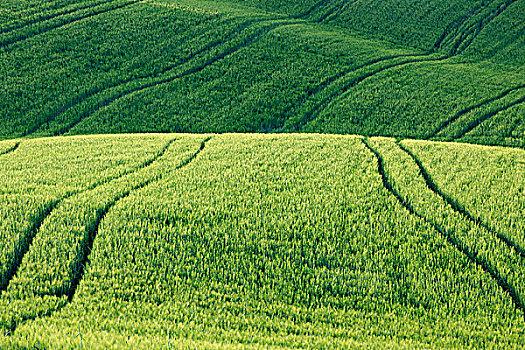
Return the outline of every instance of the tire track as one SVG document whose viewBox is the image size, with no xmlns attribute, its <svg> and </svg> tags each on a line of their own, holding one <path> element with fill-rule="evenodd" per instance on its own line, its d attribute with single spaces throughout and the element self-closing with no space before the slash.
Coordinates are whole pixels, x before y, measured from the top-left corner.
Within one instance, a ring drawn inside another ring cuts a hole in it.
<svg viewBox="0 0 525 350">
<path fill-rule="evenodd" d="M 318 104 L 311 110 L 304 115 L 303 120 L 299 124 L 294 126 L 291 130 L 300 131 L 305 125 L 314 120 L 334 101 L 343 97 L 350 89 L 366 79 L 376 74 L 392 68 L 400 67 L 409 64 L 421 62 L 425 61 L 430 62 L 430 61 L 437 62 L 456 56 L 468 48 L 477 35 L 481 32 L 481 30 L 516 0 L 508 0 L 505 2 L 507 5 L 486 22 L 481 28 L 463 47 L 461 52 L 455 51 L 451 52 L 440 58 L 436 59 L 431 59 L 425 60 L 421 59 L 397 64 L 393 64 L 378 70 L 376 72 L 367 74 L 349 85 L 344 87 L 337 93 L 332 94 L 328 99 L 325 99 Z M 476 15 L 482 12 L 485 8 L 482 4 L 478 9 L 474 11 L 473 15 Z M 439 45 L 447 36 L 446 31 L 434 46 Z M 429 52 L 421 56 L 431 57 L 432 53 L 436 50 L 434 49 Z M 471 17 L 467 16 L 464 21 L 456 26 L 459 28 Z M 447 27 L 448 28 L 452 28 L 455 26 Z M 325 85 L 326 88 L 329 85 Z M 323 89 L 322 87 L 319 91 Z"/>
<path fill-rule="evenodd" d="M 0 151 L 0 156 L 8 154 L 13 152 L 17 150 L 20 145 L 21 142 L 16 142 L 13 146 L 1 152 Z"/>
<path fill-rule="evenodd" d="M 246 39 L 239 45 L 233 48 L 226 50 L 220 54 L 208 60 L 204 63 L 171 77 L 168 77 L 133 88 L 126 90 L 99 103 L 93 108 L 86 112 L 80 114 L 78 118 L 66 126 L 54 132 L 54 136 L 64 135 L 76 126 L 86 118 L 115 102 L 130 95 L 138 93 L 148 89 L 157 87 L 200 72 L 213 64 L 218 62 L 236 53 L 241 50 L 250 46 L 258 42 L 266 34 L 280 27 L 302 23 L 288 20 L 281 23 L 274 23 L 261 30 L 256 34 Z"/>
<path fill-rule="evenodd" d="M 311 15 L 314 11 L 321 7 L 324 7 L 328 5 L 331 1 L 332 0 L 321 0 L 315 4 L 306 11 L 301 14 L 294 16 L 291 18 L 298 19 L 305 19 Z"/>
<path fill-rule="evenodd" d="M 454 140 L 462 139 L 461 138 L 487 120 L 499 113 L 507 110 L 515 106 L 525 102 L 525 95 L 519 99 L 502 107 L 488 113 L 467 124 L 466 128 L 465 128 L 452 139 Z"/>
<path fill-rule="evenodd" d="M 458 35 L 459 34 L 466 29 L 470 28 L 468 22 L 471 18 L 477 17 L 488 5 L 500 0 L 495 0 L 488 4 L 481 2 L 479 6 L 469 12 L 469 13 L 448 26 L 434 45 L 434 49 L 437 50 L 441 49 L 451 44 Z"/>
<path fill-rule="evenodd" d="M 53 294 L 58 298 L 67 297 L 67 302 L 63 303 L 55 309 L 46 310 L 36 315 L 26 316 L 21 319 L 13 323 L 9 330 L 9 336 L 13 335 L 20 324 L 39 318 L 43 318 L 51 316 L 55 312 L 57 312 L 67 305 L 72 302 L 80 283 L 84 276 L 86 267 L 89 263 L 89 257 L 91 252 L 102 221 L 113 207 L 120 201 L 128 197 L 134 192 L 154 183 L 162 180 L 164 174 L 160 173 L 156 177 L 146 180 L 114 198 L 111 202 L 105 205 L 102 209 L 98 211 L 93 225 L 85 225 L 92 228 L 88 233 L 87 241 L 83 242 L 83 246 L 81 254 L 81 259 L 80 268 L 72 280 L 69 290 Z M 204 149 L 211 137 L 207 137 L 201 143 L 199 149 L 170 171 L 177 171 L 191 163 Z M 164 149 L 162 155 L 151 161 L 149 165 L 158 160 L 166 152 L 170 144 L 175 140 L 172 140 Z"/>
<path fill-rule="evenodd" d="M 42 128 L 45 124 L 49 124 L 53 122 L 59 117 L 66 113 L 70 110 L 84 103 L 87 99 L 113 89 L 121 87 L 127 84 L 145 79 L 152 79 L 157 78 L 161 75 L 168 73 L 181 66 L 190 62 L 192 59 L 209 51 L 228 41 L 232 40 L 241 32 L 246 29 L 251 25 L 258 22 L 266 21 L 267 19 L 258 18 L 246 21 L 240 26 L 231 32 L 229 36 L 224 40 L 216 40 L 204 46 L 179 62 L 165 67 L 158 72 L 142 75 L 138 77 L 129 78 L 118 82 L 117 83 L 99 88 L 92 89 L 74 97 L 72 101 L 60 107 L 59 109 L 44 117 L 44 121 L 36 125 L 32 128 L 28 130 L 21 135 L 23 137 L 33 134 Z"/>
<path fill-rule="evenodd" d="M 39 35 L 45 34 L 50 31 L 85 19 L 93 17 L 106 13 L 124 8 L 145 1 L 143 0 L 127 0 L 120 4 L 114 6 L 106 7 L 103 5 L 109 4 L 113 4 L 120 0 L 114 0 L 104 4 L 96 7 L 103 7 L 100 9 L 93 7 L 94 10 L 90 12 L 80 16 L 69 19 L 65 19 L 57 23 L 51 24 L 47 26 L 36 28 L 30 33 L 24 34 L 3 40 L 0 43 L 0 48 L 4 47 L 8 47 L 20 42 L 31 39 Z"/>
<path fill-rule="evenodd" d="M 440 124 L 436 130 L 432 134 L 425 138 L 428 140 L 437 136 L 437 135 L 451 124 L 464 115 L 470 112 L 475 109 L 482 107 L 488 104 L 496 101 L 506 96 L 512 92 L 520 89 L 525 88 L 525 84 L 506 90 L 493 98 L 487 99 L 475 105 L 472 105 L 460 111 L 455 114 L 449 119 Z"/>
<path fill-rule="evenodd" d="M 484 28 L 492 22 L 510 6 L 517 0 L 506 0 L 495 9 L 488 15 L 484 16 L 479 20 L 471 24 L 460 36 L 455 42 L 450 53 L 453 56 L 458 55 L 465 51 L 472 43 L 478 35 L 482 32 Z"/>
<path fill-rule="evenodd" d="M 378 166 L 378 171 L 382 179 L 383 186 L 390 194 L 394 196 L 397 200 L 409 213 L 431 226 L 436 231 L 442 235 L 455 249 L 467 257 L 470 262 L 482 268 L 484 272 L 488 274 L 498 285 L 502 290 L 510 296 L 516 309 L 525 314 L 525 305 L 512 285 L 491 264 L 479 257 L 478 252 L 472 251 L 459 240 L 450 232 L 442 228 L 429 219 L 416 211 L 411 204 L 404 199 L 401 195 L 393 186 L 384 168 L 384 161 L 380 153 L 370 145 L 367 139 L 363 137 L 362 141 L 365 146 L 376 158 Z"/>
<path fill-rule="evenodd" d="M 432 178 L 418 157 L 398 140 L 396 143 L 399 147 L 403 151 L 412 158 L 412 159 L 418 166 L 420 175 L 423 177 L 428 188 L 446 202 L 453 210 L 461 215 L 476 226 L 480 227 L 493 234 L 504 243 L 512 250 L 513 250 L 525 260 L 525 249 L 508 237 L 494 229 L 484 222 L 479 217 L 475 217 L 467 210 L 456 201 L 456 200 L 442 192 Z"/>
<path fill-rule="evenodd" d="M 102 221 L 110 210 L 121 200 L 129 196 L 134 191 L 140 190 L 151 184 L 162 180 L 163 176 L 161 173 L 159 176 L 152 179 L 147 180 L 140 184 L 132 188 L 116 198 L 99 212 L 93 229 L 89 234 L 89 238 L 84 247 L 82 259 L 81 268 L 77 275 L 73 279 L 70 290 L 67 292 L 68 302 L 72 301 L 80 282 L 83 278 L 85 272 L 85 268 L 87 265 L 89 260 L 89 256 L 93 247 L 94 241 L 98 233 L 100 225 Z M 198 150 L 190 157 L 172 170 L 177 171 L 191 163 L 204 149 L 207 143 L 212 137 L 208 137 L 202 141 Z M 60 298 L 62 295 L 58 295 Z"/>
<path fill-rule="evenodd" d="M 73 8 L 65 9 L 69 6 L 65 6 L 61 8 L 53 10 L 54 12 L 45 15 L 41 15 L 34 19 L 29 19 L 25 22 L 19 25 L 15 25 L 10 27 L 4 28 L 0 28 L 0 34 L 8 34 L 16 30 L 20 30 L 29 26 L 36 25 L 40 23 L 66 15 L 70 14 L 91 8 L 101 5 L 113 2 L 115 0 L 107 0 L 96 3 L 90 2 L 87 6 L 85 3 L 77 4 L 72 5 L 81 5 Z"/>
<path fill-rule="evenodd" d="M 333 6 L 325 13 L 319 18 L 316 20 L 315 21 L 316 23 L 320 23 L 324 22 L 327 18 L 337 14 L 341 9 L 345 7 L 348 3 L 346 0 L 343 0 Z"/>
<path fill-rule="evenodd" d="M 82 190 L 74 191 L 59 199 L 54 200 L 44 204 L 43 208 L 38 215 L 32 219 L 33 223 L 30 228 L 20 236 L 21 241 L 18 245 L 18 250 L 14 256 L 14 260 L 5 275 L 5 278 L 3 282 L 0 286 L 0 294 L 6 291 L 12 279 L 16 276 L 24 257 L 29 250 L 33 240 L 39 231 L 44 221 L 61 202 L 75 195 L 92 190 L 107 183 L 138 171 L 150 165 L 165 153 L 170 145 L 179 138 L 172 139 L 153 157 L 136 167 L 119 175 L 110 177 L 97 182 Z"/>
<path fill-rule="evenodd" d="M 393 68 L 402 67 L 411 64 L 423 62 L 437 62 L 449 58 L 445 57 L 434 58 L 427 54 L 415 55 L 400 55 L 393 58 L 379 59 L 371 64 L 365 64 L 344 74 L 338 78 L 329 83 L 323 83 L 314 89 L 318 94 L 339 79 L 342 79 L 348 75 L 355 72 L 360 69 L 369 68 L 371 65 L 392 59 L 407 57 L 423 57 L 419 58 L 411 59 L 385 66 L 357 77 L 351 80 L 342 87 L 323 99 L 307 112 L 302 117 L 294 126 L 285 126 L 282 131 L 288 131 L 288 129 L 295 131 L 300 131 L 305 125 L 314 120 L 333 102 L 346 96 L 343 96 L 350 91 L 349 90 L 365 80 L 385 71 Z"/>
</svg>

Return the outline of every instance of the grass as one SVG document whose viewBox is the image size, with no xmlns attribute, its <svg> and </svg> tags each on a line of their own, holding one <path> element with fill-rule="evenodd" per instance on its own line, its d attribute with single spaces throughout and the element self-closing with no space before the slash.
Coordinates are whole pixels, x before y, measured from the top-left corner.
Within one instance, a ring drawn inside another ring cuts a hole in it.
<svg viewBox="0 0 525 350">
<path fill-rule="evenodd" d="M 3 93 L 0 98 L 1 138 L 71 134 L 163 132 L 310 132 L 420 138 L 438 136 L 442 139 L 457 138 L 465 141 L 517 146 L 522 145 L 521 96 L 509 101 L 519 90 L 501 99 L 502 94 L 524 84 L 521 47 L 522 24 L 515 25 L 524 1 L 391 1 L 380 6 L 369 1 L 333 1 L 313 2 L 164 0 L 156 1 L 115 0 L 99 2 L 44 2 L 30 14 L 23 14 L 28 4 L 18 3 L 20 18 L 16 25 L 6 20 L 4 32 L 0 34 L 0 55 Z M 5 11 L 17 12 L 17 2 L 4 5 Z M 492 107 L 500 104 L 507 103 L 492 113 Z M 510 121 L 513 130 L 505 130 Z"/>
<path fill-rule="evenodd" d="M 63 154 L 98 168 L 107 163 L 85 162 L 85 156 L 96 159 L 89 147 L 79 148 L 77 144 L 120 144 L 109 159 L 125 156 L 119 164 L 130 171 L 112 170 L 112 179 L 97 179 L 99 186 L 78 185 L 80 189 L 50 209 L 39 227 L 18 268 L 0 297 L 3 348 L 106 348 L 161 348 L 167 346 L 205 348 L 267 347 L 384 348 L 487 346 L 523 347 L 522 255 L 495 235 L 494 230 L 521 245 L 515 230 L 503 230 L 497 220 L 515 204 L 500 200 L 504 186 L 521 191 L 520 177 L 512 177 L 493 187 L 489 204 L 494 214 L 484 215 L 485 207 L 477 207 L 476 193 L 461 194 L 462 185 L 441 177 L 430 164 L 440 158 L 439 170 L 448 175 L 461 174 L 463 180 L 480 174 L 460 158 L 454 158 L 446 147 L 454 147 L 455 152 L 491 164 L 494 158 L 502 160 L 491 169 L 513 173 L 524 159 L 522 150 L 406 140 L 398 144 L 394 139 L 325 135 L 187 135 L 81 136 L 22 140 L 17 151 L 1 156 L 2 175 L 13 172 L 32 149 L 56 143 Z M 21 178 L 5 184 L 19 189 L 11 198 L 24 198 Z M 51 172 L 45 161 L 32 160 L 42 177 Z M 515 215 L 514 226 L 523 224 L 521 216 Z M 131 152 L 145 156 L 125 160 Z M 65 186 L 67 176 L 55 186 Z M 14 215 L 6 223 L 19 221 Z"/>
<path fill-rule="evenodd" d="M 305 0 L 3 0 L 0 11 L 0 349 L 167 348 L 227 349 L 248 348 L 525 348 L 525 242 L 524 233 L 525 95 L 523 0 Z"/>
</svg>

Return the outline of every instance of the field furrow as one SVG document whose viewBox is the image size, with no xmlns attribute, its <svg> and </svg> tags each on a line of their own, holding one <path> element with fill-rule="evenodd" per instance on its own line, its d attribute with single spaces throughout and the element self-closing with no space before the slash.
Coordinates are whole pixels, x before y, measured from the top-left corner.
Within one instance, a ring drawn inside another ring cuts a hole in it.
<svg viewBox="0 0 525 350">
<path fill-rule="evenodd" d="M 71 16 L 66 15 L 54 18 L 48 21 L 48 23 L 37 24 L 33 26 L 29 26 L 23 33 L 13 32 L 0 35 L 0 48 L 8 48 L 15 44 L 28 40 L 62 27 L 77 22 L 110 12 L 118 10 L 138 3 L 145 0 L 115 0 L 103 4 L 90 7 L 85 10 L 77 11 L 82 13 L 73 12 Z"/>
<path fill-rule="evenodd" d="M 427 183 L 420 170 L 413 158 L 399 147 L 393 139 L 377 138 L 367 142 L 380 161 L 386 181 L 391 190 L 410 212 L 429 223 L 453 245 L 473 262 L 480 266 L 511 297 L 516 307 L 522 314 L 525 310 L 524 298 L 525 294 L 525 259 L 513 246 L 509 246 L 500 239 L 496 233 L 486 228 L 459 211 L 455 210 L 450 203 Z"/>
<path fill-rule="evenodd" d="M 204 63 L 188 68 L 179 73 L 172 76 L 165 77 L 161 76 L 151 81 L 148 81 L 143 84 L 138 84 L 136 80 L 133 87 L 121 89 L 118 93 L 100 102 L 88 111 L 77 115 L 76 119 L 68 124 L 57 128 L 54 132 L 55 135 L 59 135 L 66 134 L 85 119 L 114 103 L 125 98 L 129 98 L 133 95 L 137 94 L 146 90 L 158 87 L 162 85 L 170 83 L 182 78 L 201 72 L 210 66 L 228 57 L 249 46 L 254 44 L 266 34 L 278 28 L 298 23 L 293 21 L 286 20 L 282 21 L 273 21 L 277 23 L 267 25 L 261 29 L 257 30 L 255 34 L 244 38 L 237 44 L 222 50 L 216 56 L 206 59 Z"/>
<path fill-rule="evenodd" d="M 19 21 L 22 22 L 15 25 L 9 26 L 4 26 L 0 27 L 0 34 L 7 34 L 17 30 L 20 30 L 26 27 L 36 25 L 42 22 L 54 19 L 58 17 L 73 14 L 79 11 L 89 9 L 103 4 L 111 2 L 115 0 L 101 0 L 97 1 L 90 1 L 78 3 L 75 3 L 70 6 L 64 6 L 63 8 L 55 9 L 52 11 L 34 14 L 29 18 L 24 18 Z"/>
</svg>

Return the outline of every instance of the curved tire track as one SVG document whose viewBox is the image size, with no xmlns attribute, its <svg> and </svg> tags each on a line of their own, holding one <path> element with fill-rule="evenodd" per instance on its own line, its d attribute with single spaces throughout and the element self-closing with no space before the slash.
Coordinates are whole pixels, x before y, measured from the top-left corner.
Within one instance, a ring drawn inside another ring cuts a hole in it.
<svg viewBox="0 0 525 350">
<path fill-rule="evenodd" d="M 461 33 L 458 38 L 457 36 L 452 39 L 453 45 L 450 54 L 452 56 L 458 55 L 465 51 L 482 31 L 488 25 L 492 22 L 500 15 L 510 6 L 517 0 L 507 0 L 500 4 L 489 14 L 484 16 L 467 27 L 466 30 Z"/>
<path fill-rule="evenodd" d="M 44 125 L 54 122 L 57 118 L 85 102 L 89 98 L 93 96 L 98 95 L 107 91 L 121 87 L 127 84 L 145 79 L 152 79 L 157 78 L 161 75 L 168 73 L 181 66 L 188 63 L 196 57 L 212 50 L 225 42 L 224 40 L 216 40 L 204 46 L 179 62 L 163 68 L 161 71 L 132 78 L 125 79 L 114 84 L 98 88 L 92 89 L 84 93 L 75 96 L 71 102 L 59 108 L 58 111 L 44 117 L 44 121 L 36 125 L 22 134 L 22 137 L 30 135 L 42 129 Z M 240 27 L 232 31 L 226 40 L 231 41 L 241 32 L 246 29 L 251 25 L 255 23 L 267 20 L 268 19 L 253 19 L 244 22 Z"/>
<path fill-rule="evenodd" d="M 72 302 L 77 289 L 85 273 L 85 269 L 89 262 L 89 256 L 93 247 L 94 241 L 98 233 L 101 222 L 109 212 L 119 201 L 128 197 L 134 192 L 154 183 L 162 180 L 164 174 L 160 174 L 150 179 L 146 180 L 114 198 L 113 200 L 98 211 L 95 221 L 92 225 L 86 225 L 86 227 L 92 227 L 88 233 L 88 238 L 83 244 L 81 255 L 81 260 L 80 269 L 75 275 L 72 280 L 69 290 L 53 295 L 58 298 L 67 297 L 67 301 L 56 308 L 42 312 L 37 315 L 25 316 L 21 319 L 13 323 L 9 330 L 9 335 L 13 334 L 20 324 L 39 318 L 49 317 L 55 312 L 59 311 L 68 304 Z M 198 150 L 171 171 L 177 171 L 191 163 L 204 149 L 206 144 L 212 137 L 207 137 L 202 141 Z M 160 155 L 153 160 L 150 161 L 148 165 L 159 159 L 166 152 L 170 145 L 175 140 L 171 140 Z"/>
<path fill-rule="evenodd" d="M 13 146 L 1 152 L 0 151 L 0 156 L 5 155 L 11 153 L 15 151 L 19 148 L 21 142 L 16 142 Z"/>
<path fill-rule="evenodd" d="M 241 50 L 254 44 L 260 40 L 263 36 L 273 30 L 288 25 L 297 24 L 301 22 L 287 21 L 270 25 L 261 30 L 257 34 L 246 39 L 239 45 L 234 48 L 225 51 L 215 57 L 208 60 L 204 63 L 195 67 L 189 69 L 181 73 L 171 77 L 167 77 L 153 82 L 147 83 L 139 87 L 126 90 L 114 96 L 103 101 L 89 111 L 81 114 L 77 119 L 65 127 L 59 130 L 54 133 L 55 136 L 62 135 L 67 133 L 86 118 L 117 101 L 128 96 L 144 91 L 148 89 L 157 87 L 200 72 L 212 65 L 236 53 Z"/>
<path fill-rule="evenodd" d="M 72 5 L 81 5 L 73 8 L 65 9 L 69 6 L 66 6 L 54 10 L 54 12 L 44 15 L 42 15 L 32 20 L 28 20 L 22 24 L 0 29 L 0 34 L 8 34 L 21 29 L 47 21 L 53 19 L 91 8 L 97 7 L 97 6 L 105 4 L 110 3 L 115 0 L 106 0 L 96 3 L 92 3 L 92 2 L 88 5 L 76 4 Z"/>
<path fill-rule="evenodd" d="M 525 303 L 521 300 L 520 296 L 506 278 L 499 273 L 491 264 L 479 257 L 477 252 L 471 250 L 457 239 L 453 234 L 442 228 L 432 221 L 416 211 L 411 204 L 407 202 L 393 186 L 389 179 L 384 167 L 384 161 L 380 153 L 370 145 L 367 139 L 363 137 L 362 141 L 366 148 L 374 155 L 377 160 L 379 174 L 381 176 L 384 188 L 397 199 L 400 204 L 411 214 L 429 225 L 438 232 L 458 251 L 467 257 L 469 261 L 482 268 L 498 285 L 502 290 L 510 296 L 516 309 L 525 314 Z"/>
<path fill-rule="evenodd" d="M 475 109 L 479 108 L 496 101 L 506 96 L 512 92 L 520 89 L 525 88 L 525 84 L 506 90 L 493 98 L 487 99 L 477 104 L 468 107 L 456 113 L 452 117 L 441 124 L 438 127 L 433 133 L 426 138 L 427 140 L 435 137 L 443 130 L 453 123 L 462 116 L 470 112 Z"/>
<path fill-rule="evenodd" d="M 81 269 L 73 279 L 70 290 L 67 293 L 68 301 L 71 302 L 75 294 L 79 284 L 83 277 L 85 272 L 85 268 L 88 264 L 89 256 L 93 247 L 94 241 L 98 233 L 101 222 L 112 208 L 121 200 L 129 196 L 133 192 L 141 189 L 151 184 L 162 180 L 162 173 L 160 176 L 146 181 L 132 188 L 116 198 L 102 209 L 97 215 L 96 221 L 93 226 L 93 230 L 89 234 L 88 242 L 85 242 L 82 258 Z M 200 147 L 194 154 L 172 170 L 176 171 L 184 167 L 192 162 L 204 149 L 206 144 L 212 137 L 208 137 L 202 141 Z M 62 295 L 58 295 L 60 298 Z"/>
<path fill-rule="evenodd" d="M 452 139 L 457 140 L 461 138 L 484 122 L 497 114 L 509 109 L 515 106 L 525 102 L 525 95 L 519 99 L 504 106 L 488 113 L 467 124 L 465 128 Z"/>
<path fill-rule="evenodd" d="M 447 57 L 431 58 L 426 53 L 418 56 L 425 57 L 425 58 L 412 59 L 388 65 L 355 78 L 348 83 L 328 96 L 329 97 L 323 99 L 307 112 L 303 116 L 294 126 L 285 126 L 283 130 L 287 130 L 291 127 L 293 131 L 300 131 L 305 125 L 314 120 L 333 102 L 346 96 L 343 96 L 350 91 L 349 90 L 365 80 L 385 71 L 393 68 L 402 67 L 411 64 L 423 62 L 437 62 L 448 58 Z M 392 58 L 373 60 L 371 64 L 365 64 L 356 69 L 346 72 L 336 79 L 327 84 L 323 83 L 314 89 L 318 94 L 332 83 L 339 79 L 343 78 L 349 74 L 353 73 L 360 69 L 364 69 L 374 64 L 393 59 L 407 57 L 416 57 L 419 55 L 400 55 Z"/>
<path fill-rule="evenodd" d="M 109 4 L 113 4 L 119 0 L 114 0 L 102 5 L 96 7 L 104 7 L 101 9 L 92 8 L 95 10 L 88 13 L 71 19 L 65 19 L 57 23 L 51 24 L 47 26 L 36 28 L 30 33 L 20 35 L 5 39 L 0 42 L 0 48 L 5 48 L 20 42 L 31 39 L 39 35 L 45 34 L 50 31 L 79 21 L 93 17 L 106 13 L 124 8 L 145 1 L 143 0 L 131 0 L 125 1 L 119 5 L 107 7 L 105 5 Z"/>
<path fill-rule="evenodd" d="M 477 226 L 482 228 L 493 234 L 510 248 L 513 250 L 525 260 L 525 249 L 511 239 L 491 227 L 482 221 L 479 217 L 475 217 L 454 199 L 441 191 L 419 159 L 412 151 L 398 141 L 397 144 L 406 154 L 408 154 L 417 165 L 420 173 L 429 189 L 441 198 L 455 211 Z"/>
<path fill-rule="evenodd" d="M 87 191 L 92 190 L 109 182 L 118 179 L 147 167 L 164 154 L 170 145 L 178 139 L 174 138 L 167 143 L 155 156 L 136 167 L 117 176 L 113 176 L 102 180 L 82 190 L 72 192 L 61 198 L 49 202 L 43 205 L 43 208 L 37 216 L 32 219 L 33 223 L 27 231 L 21 234 L 21 240 L 18 245 L 20 251 L 15 254 L 14 259 L 6 274 L 5 282 L 0 285 L 0 293 L 6 291 L 12 279 L 16 276 L 24 257 L 29 250 L 33 240 L 40 229 L 44 221 L 61 202 L 73 196 Z"/>
</svg>

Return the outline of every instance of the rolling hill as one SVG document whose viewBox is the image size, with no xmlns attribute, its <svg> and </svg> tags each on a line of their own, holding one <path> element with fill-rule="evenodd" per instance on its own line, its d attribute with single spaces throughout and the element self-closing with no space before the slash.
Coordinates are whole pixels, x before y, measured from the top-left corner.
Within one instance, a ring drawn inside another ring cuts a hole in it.
<svg viewBox="0 0 525 350">
<path fill-rule="evenodd" d="M 5 348 L 237 348 L 402 348 L 523 347 L 525 314 L 525 249 L 523 209 L 525 151 L 507 148 L 385 138 L 300 134 L 294 135 L 226 134 L 222 135 L 144 134 L 138 135 L 79 136 L 22 140 L 15 149 L 12 141 L 0 142 L 0 147 L 11 151 L 0 156 L 1 197 L 0 276 L 0 347 Z M 476 183 L 476 190 L 465 190 L 466 183 Z"/>
<path fill-rule="evenodd" d="M 525 0 L 38 0 L 3 0 L 0 6 L 0 349 L 184 349 L 525 348 L 525 89 Z"/>
<path fill-rule="evenodd" d="M 525 82 L 524 71 L 524 1 L 436 1 L 394 0 L 378 3 L 374 1 L 283 1 L 118 0 L 81 2 L 67 1 L 40 2 L 12 1 L 3 6 L 0 27 L 1 94 L 0 98 L 1 132 L 2 138 L 71 134 L 158 132 L 316 132 L 466 141 L 480 143 L 523 146 Z"/>
</svg>

